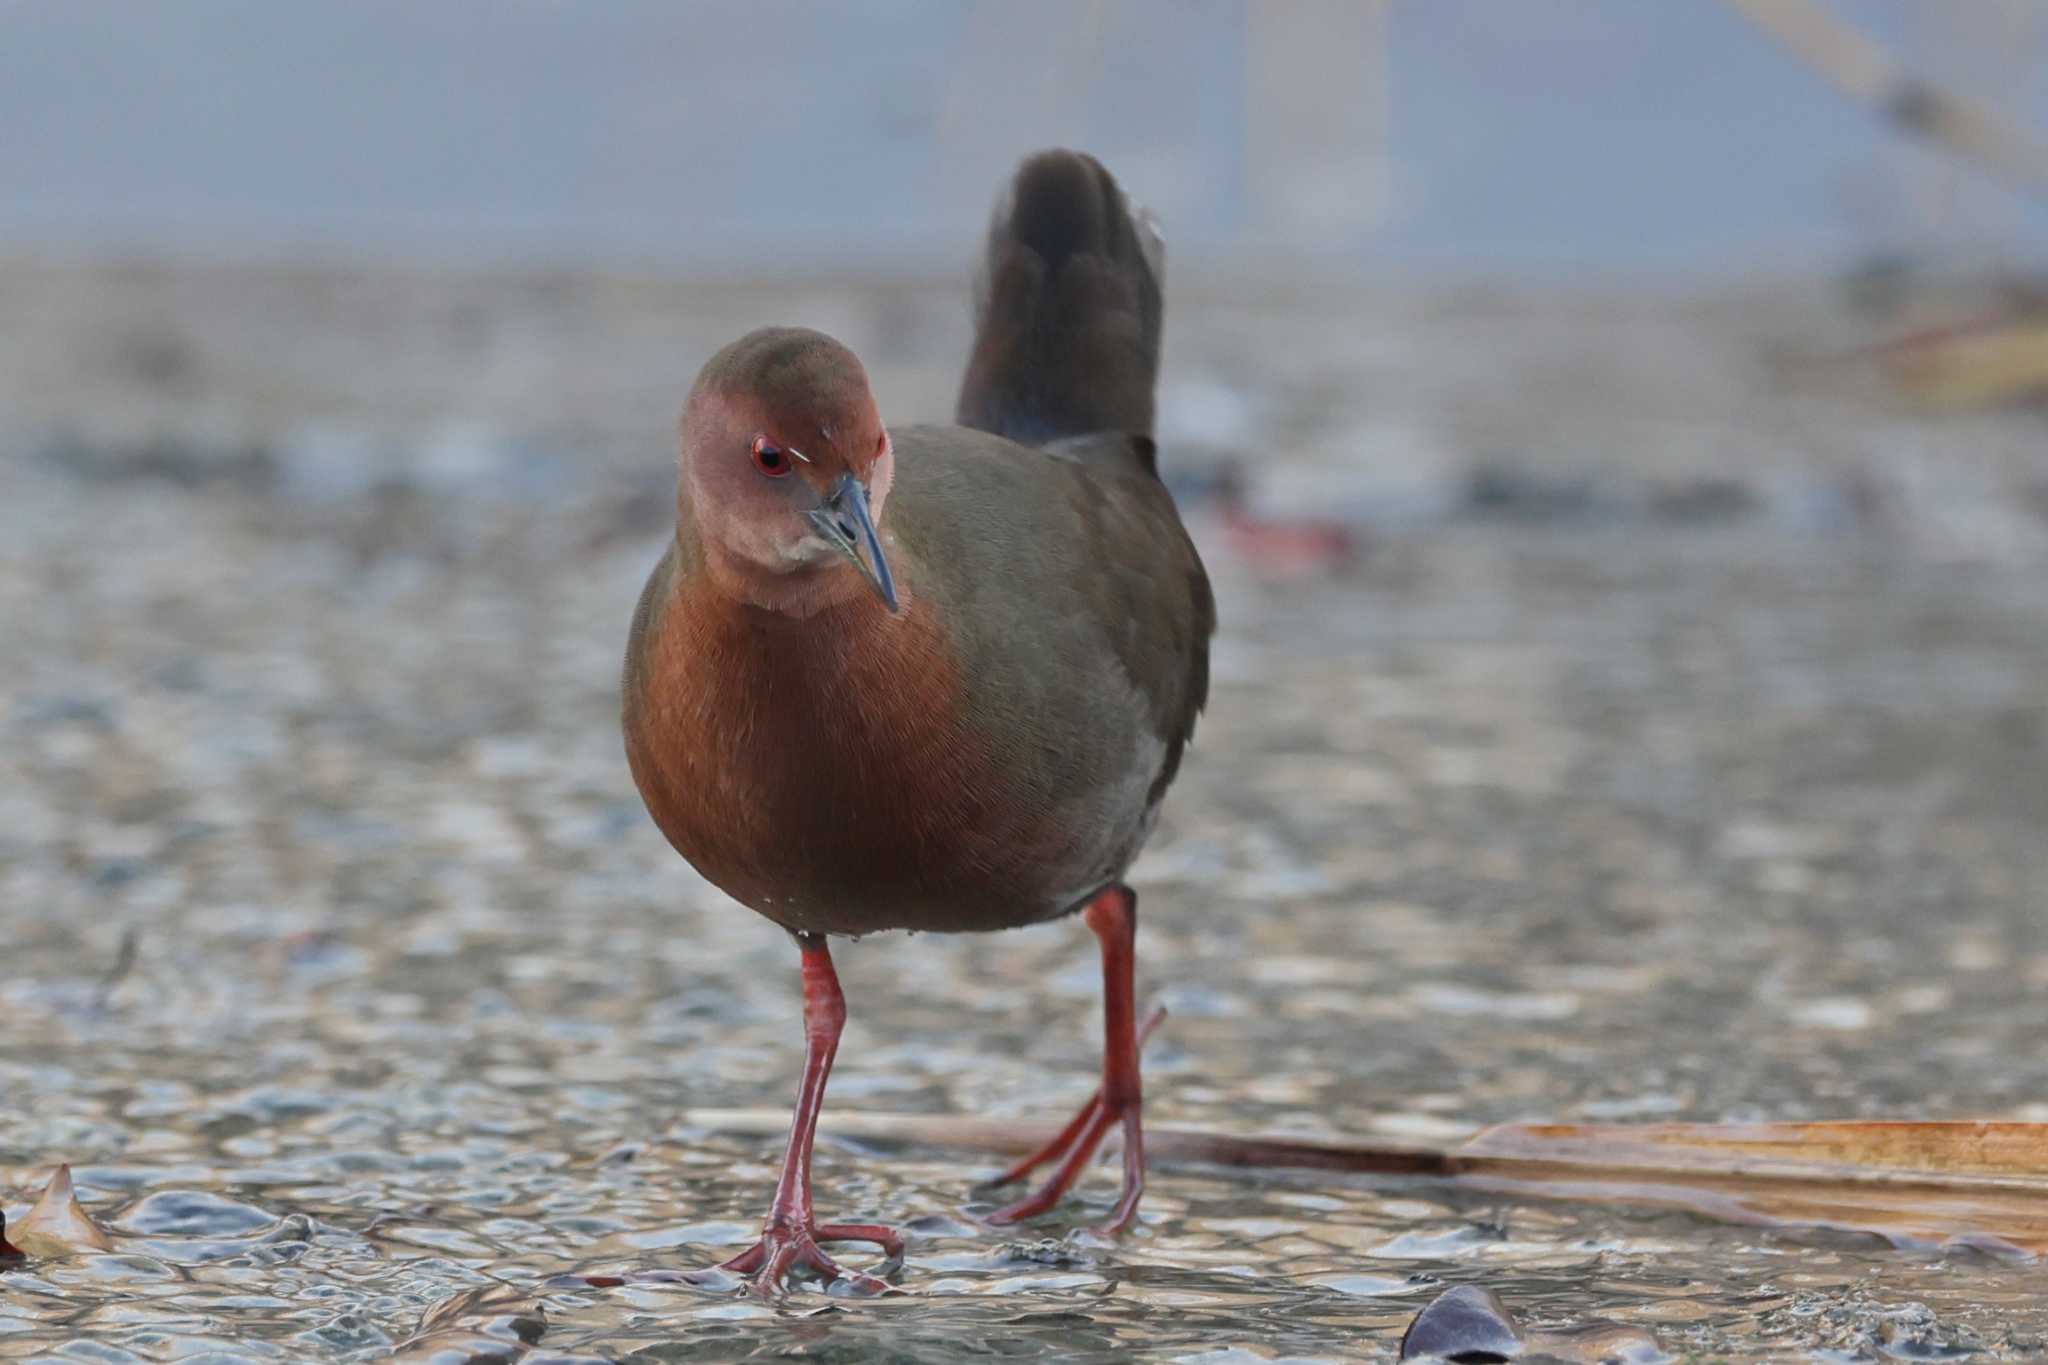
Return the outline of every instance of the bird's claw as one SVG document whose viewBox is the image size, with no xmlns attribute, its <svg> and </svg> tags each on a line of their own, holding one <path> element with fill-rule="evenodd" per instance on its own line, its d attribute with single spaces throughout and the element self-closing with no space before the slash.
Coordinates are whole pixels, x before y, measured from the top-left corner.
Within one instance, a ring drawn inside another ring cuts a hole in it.
<svg viewBox="0 0 2048 1365">
<path fill-rule="evenodd" d="M 997 1188 L 1020 1181 L 1038 1167 L 1051 1163 L 1054 1171 L 1037 1192 L 992 1212 L 983 1221 L 1002 1227 L 1049 1211 L 1077 1180 L 1105 1136 L 1121 1126 L 1125 1143 L 1125 1187 L 1109 1221 L 1095 1231 L 1112 1240 L 1126 1230 L 1135 1216 L 1143 1185 L 1142 1137 L 1138 1101 L 1134 1098 L 1108 1104 L 1100 1087 L 1053 1139 L 985 1184 L 984 1188 Z M 1137 1032 L 1137 1046 L 1141 1048 L 1167 1015 L 1164 1006 L 1155 1006 Z"/>
<path fill-rule="evenodd" d="M 780 1299 L 788 1293 L 791 1276 L 803 1272 L 818 1279 L 829 1291 L 868 1296 L 892 1292 L 894 1287 L 876 1276 L 842 1267 L 820 1249 L 819 1242 L 849 1241 L 874 1243 L 884 1254 L 883 1265 L 892 1268 L 902 1262 L 903 1239 L 892 1229 L 879 1225 L 826 1225 L 810 1227 L 770 1227 L 754 1245 L 718 1266 L 715 1271 L 686 1276 L 692 1283 L 709 1284 L 718 1272 L 740 1276 L 745 1290 L 764 1300 Z"/>
<path fill-rule="evenodd" d="M 1055 1171 L 1035 1193 L 987 1214 L 984 1221 L 999 1227 L 1032 1218 L 1049 1211 L 1076 1182 L 1104 1136 L 1117 1127 L 1123 1127 L 1127 1147 L 1140 1143 L 1137 1108 L 1104 1106 L 1098 1099 L 1084 1109 L 1078 1128 L 1060 1150 L 1043 1152 L 1031 1165 L 1058 1157 Z M 1133 1221 L 1143 1186 L 1142 1166 L 1127 1160 L 1125 1188 L 1108 1222 L 1097 1230 L 1105 1238 L 1117 1238 Z"/>
</svg>

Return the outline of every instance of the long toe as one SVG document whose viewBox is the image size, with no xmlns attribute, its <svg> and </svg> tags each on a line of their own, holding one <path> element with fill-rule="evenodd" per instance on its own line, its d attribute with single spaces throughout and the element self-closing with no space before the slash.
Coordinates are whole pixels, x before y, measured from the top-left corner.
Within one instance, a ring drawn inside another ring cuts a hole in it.
<svg viewBox="0 0 2048 1365">
<path fill-rule="evenodd" d="M 826 1224 L 807 1230 L 768 1232 L 752 1246 L 711 1271 L 685 1274 L 682 1278 L 696 1284 L 718 1284 L 721 1274 L 737 1276 L 748 1291 L 761 1299 L 776 1300 L 787 1296 L 793 1277 L 800 1273 L 814 1277 L 832 1292 L 868 1295 L 890 1292 L 893 1287 L 877 1276 L 843 1267 L 820 1249 L 819 1242 L 868 1242 L 880 1247 L 884 1256 L 883 1266 L 891 1269 L 900 1264 L 905 1247 L 901 1237 L 894 1229 L 878 1224 Z"/>
<path fill-rule="evenodd" d="M 813 1245 L 802 1262 L 820 1277 L 827 1292 L 865 1297 L 895 1292 L 894 1287 L 876 1276 L 842 1267 Z"/>
<path fill-rule="evenodd" d="M 1115 1237 L 1125 1232 L 1135 1219 L 1145 1185 L 1145 1167 L 1141 1109 L 1132 1105 L 1123 1116 L 1123 1189 L 1110 1217 L 1097 1231 L 1104 1236 Z"/>
<path fill-rule="evenodd" d="M 1101 1102 L 1099 1092 L 1086 1103 L 1054 1138 L 983 1184 L 982 1188 L 997 1189 L 1018 1182 L 1041 1165 L 1062 1160 L 1101 1113 Z"/>
<path fill-rule="evenodd" d="M 986 1221 L 999 1226 L 1035 1217 L 1050 1210 L 1078 1180 L 1103 1138 L 1112 1127 L 1123 1121 L 1124 1115 L 1098 1103 L 1087 1112 L 1084 1122 L 1068 1144 L 1052 1174 L 1035 1192 L 988 1215 Z"/>
<path fill-rule="evenodd" d="M 861 1242 L 873 1244 L 882 1250 L 885 1265 L 892 1267 L 901 1263 L 904 1251 L 904 1240 L 895 1229 L 880 1224 L 824 1224 L 815 1229 L 814 1238 L 817 1243 L 840 1242 Z"/>
<path fill-rule="evenodd" d="M 981 1188 L 996 1189 L 1017 1182 L 1042 1165 L 1061 1162 L 1084 1137 L 1092 1125 L 1107 1124 L 1103 1111 L 1102 1091 L 1099 1087 L 1058 1134 L 1037 1150 L 1022 1158 L 999 1174 L 982 1183 Z M 1141 1049 L 1166 1018 L 1167 1012 L 1163 1005 L 1154 1005 L 1137 1032 L 1137 1045 Z"/>
</svg>

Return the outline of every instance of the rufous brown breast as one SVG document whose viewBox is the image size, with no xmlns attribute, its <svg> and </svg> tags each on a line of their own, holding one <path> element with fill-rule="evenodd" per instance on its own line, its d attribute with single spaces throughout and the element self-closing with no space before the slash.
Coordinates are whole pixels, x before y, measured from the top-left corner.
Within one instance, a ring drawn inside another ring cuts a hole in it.
<svg viewBox="0 0 2048 1365">
<path fill-rule="evenodd" d="M 1073 841 L 1034 797 L 1005 780 L 968 708 L 957 664 L 927 602 L 912 596 L 895 615 L 866 594 L 798 620 L 711 593 L 678 592 L 680 545 L 650 579 L 637 616 L 624 707 L 627 757 L 655 821 L 676 849 L 712 882 L 747 906 L 790 929 L 853 935 L 895 928 L 959 931 L 1010 927 L 1055 916 L 1072 906 L 1050 900 L 1044 871 L 1065 862 L 1062 846 Z"/>
</svg>

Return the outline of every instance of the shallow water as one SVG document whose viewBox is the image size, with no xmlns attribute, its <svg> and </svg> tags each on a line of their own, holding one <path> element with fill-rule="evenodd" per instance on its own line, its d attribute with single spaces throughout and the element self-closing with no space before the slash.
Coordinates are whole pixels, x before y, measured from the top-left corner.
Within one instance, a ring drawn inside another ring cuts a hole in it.
<svg viewBox="0 0 2048 1365">
<path fill-rule="evenodd" d="M 94 477 L 24 457 L 0 463 L 0 616 L 11 623 L 0 837 L 0 1206 L 16 1221 L 58 1160 L 116 1247 L 0 1275 L 0 1358 L 374 1360 L 457 1290 L 502 1284 L 510 1297 L 471 1326 L 546 1328 L 527 1359 L 955 1359 L 968 1355 L 1209 1360 L 1391 1358 L 1405 1322 L 1445 1284 L 1487 1284 L 1528 1324 L 1633 1323 L 1674 1352 L 1830 1359 L 2024 1358 L 2048 1349 L 2048 1271 L 1978 1253 L 1895 1249 L 1872 1237 L 1728 1227 L 1688 1216 L 1486 1198 L 1422 1183 L 1156 1170 L 1138 1234 L 1109 1246 L 1078 1233 L 1115 1192 L 1107 1169 L 1061 1214 L 1021 1236 L 975 1226 L 977 1158 L 828 1145 L 818 1159 L 821 1213 L 902 1223 L 913 1237 L 898 1296 L 861 1302 L 805 1290 L 779 1309 L 684 1285 L 563 1289 L 562 1275 L 700 1267 L 752 1239 L 780 1143 L 692 1129 L 690 1110 L 786 1104 L 800 1057 L 794 953 L 781 935 L 695 880 L 640 812 L 616 745 L 615 658 L 653 542 L 620 470 L 540 491 L 380 489 L 312 503 L 279 491 Z M 1141 990 L 1173 1011 L 1148 1055 L 1148 1114 L 1176 1125 L 1426 1137 L 1493 1120 L 2048 1115 L 2044 807 L 2048 599 L 2026 568 L 1928 564 L 1880 535 L 1450 525 L 1384 539 L 1349 573 L 1311 584 L 1261 585 L 1210 536 L 1225 618 L 1212 711 L 1141 868 Z M 1098 1012 L 1092 941 L 1072 924 L 982 939 L 882 937 L 838 950 L 852 1015 L 828 1107 L 1062 1118 L 1091 1088 Z"/>
</svg>

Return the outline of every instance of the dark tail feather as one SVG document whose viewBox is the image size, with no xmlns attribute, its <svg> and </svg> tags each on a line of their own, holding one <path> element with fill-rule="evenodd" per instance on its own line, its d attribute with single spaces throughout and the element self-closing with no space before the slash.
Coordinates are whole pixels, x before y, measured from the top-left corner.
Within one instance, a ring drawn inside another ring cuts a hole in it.
<svg viewBox="0 0 2048 1365">
<path fill-rule="evenodd" d="M 955 411 L 958 423 L 1034 444 L 1106 429 L 1151 434 L 1162 319 L 1163 243 L 1148 216 L 1137 218 L 1116 180 L 1092 156 L 1054 149 L 1025 159 L 995 211 L 978 289 L 977 334 Z"/>
</svg>

